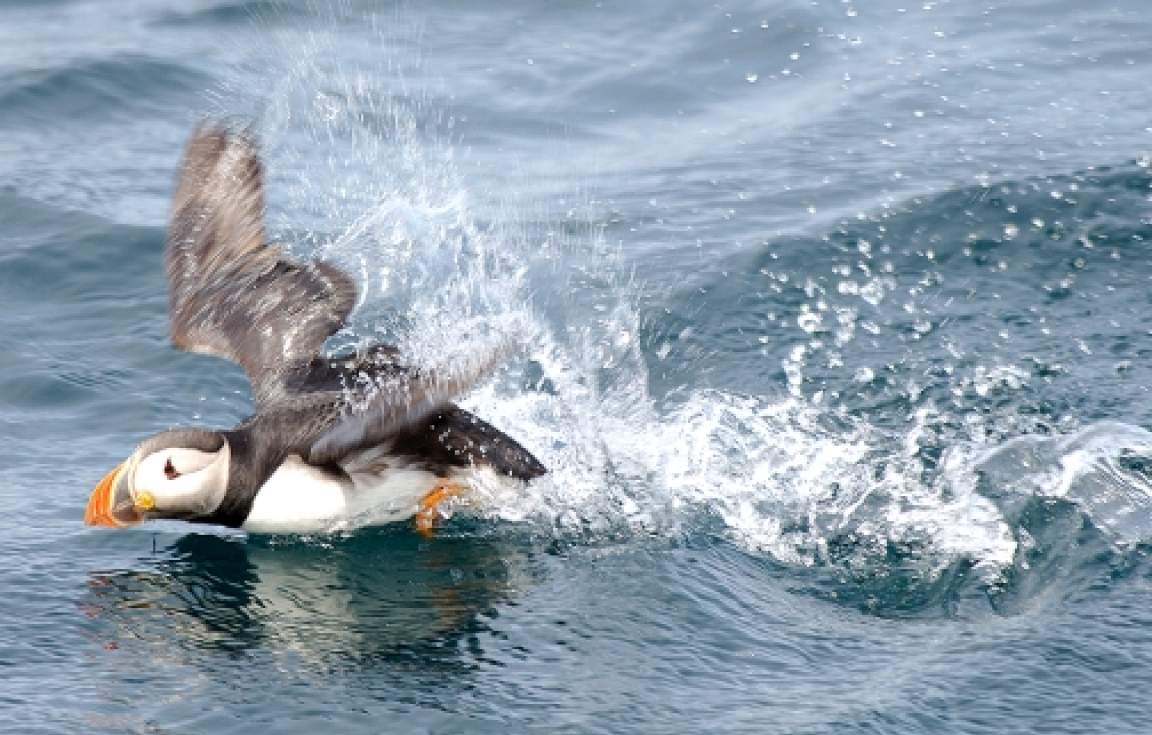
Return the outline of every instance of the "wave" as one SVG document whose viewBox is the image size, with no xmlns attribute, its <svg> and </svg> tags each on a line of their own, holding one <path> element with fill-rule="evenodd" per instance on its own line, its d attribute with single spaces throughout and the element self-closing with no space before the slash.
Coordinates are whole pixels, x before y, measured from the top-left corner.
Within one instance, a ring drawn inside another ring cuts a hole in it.
<svg viewBox="0 0 1152 735">
<path fill-rule="evenodd" d="M 585 539 L 717 532 L 741 546 L 795 567 L 832 570 L 837 597 L 887 611 L 943 606 L 975 583 L 1003 610 L 1014 609 L 1025 589 L 1036 595 L 1062 575 L 1088 574 L 1102 554 L 1124 554 L 1152 540 L 1152 488 L 1138 469 L 1148 458 L 1147 408 L 1124 398 L 1147 377 L 1130 342 L 1143 329 L 1131 297 L 1152 270 L 1143 243 L 1152 234 L 1137 216 L 1152 179 L 1137 162 L 1069 175 L 971 188 L 924 199 L 796 246 L 771 245 L 777 256 L 709 268 L 703 278 L 724 278 L 656 302 L 648 315 L 630 303 L 626 287 L 574 345 L 552 333 L 533 354 L 554 392 L 481 396 L 477 407 L 506 427 L 530 426 L 555 472 L 528 495 L 498 494 L 485 512 L 503 519 L 534 518 L 540 527 Z M 651 375 L 670 363 L 676 378 L 654 381 Z M 1093 544 L 1083 539 L 1082 521 L 1095 530 Z M 1112 328 L 1101 333 L 1100 313 L 1111 315 Z M 1072 552 L 1082 566 L 1060 567 Z M 742 349 L 716 348 L 735 338 Z M 1054 503 L 1062 512 L 1035 512 Z M 1099 390 L 1110 379 L 1118 389 Z"/>
<path fill-rule="evenodd" d="M 22 301 L 29 307 L 35 306 L 47 289 L 51 289 L 56 304 L 77 301 L 93 301 L 113 291 L 127 297 L 136 298 L 161 293 L 163 288 L 160 265 L 163 251 L 163 228 L 125 225 L 90 214 L 54 205 L 0 188 L 0 212 L 5 225 L 0 240 L 5 245 L 0 255 L 0 292 L 5 302 Z"/>
<path fill-rule="evenodd" d="M 25 127 L 31 124 L 54 126 L 95 121 L 187 104 L 190 98 L 211 86 L 210 77 L 187 65 L 138 54 L 123 54 L 112 58 L 81 60 L 62 67 L 15 73 L 0 80 L 0 126 Z"/>
<path fill-rule="evenodd" d="M 156 20 L 157 25 L 180 26 L 197 26 L 204 27 L 223 26 L 230 27 L 245 23 L 258 23 L 263 26 L 271 25 L 276 22 L 299 22 L 309 15 L 307 7 L 297 3 L 286 2 L 279 0 L 242 0 L 235 2 L 226 2 L 195 10 L 171 12 Z"/>
</svg>

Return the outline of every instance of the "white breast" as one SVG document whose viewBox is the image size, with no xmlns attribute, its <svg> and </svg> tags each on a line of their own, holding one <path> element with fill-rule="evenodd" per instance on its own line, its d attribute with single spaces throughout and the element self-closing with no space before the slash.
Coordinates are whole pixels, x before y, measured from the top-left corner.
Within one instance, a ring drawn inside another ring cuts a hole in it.
<svg viewBox="0 0 1152 735">
<path fill-rule="evenodd" d="M 421 499 L 445 480 L 427 471 L 392 459 L 383 467 L 381 449 L 355 454 L 340 464 L 348 478 L 339 477 L 309 465 L 296 456 L 290 456 L 260 488 L 248 517 L 243 525 L 244 530 L 255 533 L 326 533 L 405 520 L 415 515 Z M 467 471 L 450 478 L 457 482 L 467 482 Z"/>
</svg>

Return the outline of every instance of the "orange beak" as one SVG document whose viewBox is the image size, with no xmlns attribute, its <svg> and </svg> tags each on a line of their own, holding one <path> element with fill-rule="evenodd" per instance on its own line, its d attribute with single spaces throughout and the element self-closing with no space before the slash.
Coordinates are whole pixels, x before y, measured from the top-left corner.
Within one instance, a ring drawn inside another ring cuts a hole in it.
<svg viewBox="0 0 1152 735">
<path fill-rule="evenodd" d="M 84 520 L 87 525 L 99 525 L 111 527 L 123 527 L 144 519 L 135 509 L 129 500 L 116 499 L 117 485 L 124 467 L 122 463 L 109 472 L 98 484 L 91 494 L 86 508 Z"/>
</svg>

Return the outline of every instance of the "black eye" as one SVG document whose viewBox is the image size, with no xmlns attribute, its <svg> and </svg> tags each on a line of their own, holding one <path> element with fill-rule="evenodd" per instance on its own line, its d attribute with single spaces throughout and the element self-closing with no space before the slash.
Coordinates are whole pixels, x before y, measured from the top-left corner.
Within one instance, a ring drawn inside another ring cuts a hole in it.
<svg viewBox="0 0 1152 735">
<path fill-rule="evenodd" d="M 173 480 L 182 475 L 174 467 L 170 458 L 167 458 L 164 470 L 165 475 L 168 480 Z"/>
</svg>

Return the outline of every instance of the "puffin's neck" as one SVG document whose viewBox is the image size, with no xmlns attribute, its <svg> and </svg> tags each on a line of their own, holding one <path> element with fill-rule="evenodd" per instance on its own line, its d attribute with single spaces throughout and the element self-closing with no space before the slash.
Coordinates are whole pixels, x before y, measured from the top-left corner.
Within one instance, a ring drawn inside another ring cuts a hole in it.
<svg viewBox="0 0 1152 735">
<path fill-rule="evenodd" d="M 258 491 L 284 460 L 286 454 L 276 446 L 267 432 L 261 431 L 259 422 L 246 422 L 234 430 L 221 432 L 230 449 L 230 462 L 228 472 L 228 485 L 222 501 L 215 511 L 209 515 L 194 519 L 199 522 L 222 525 L 238 528 L 242 526 L 250 512 Z"/>
</svg>

